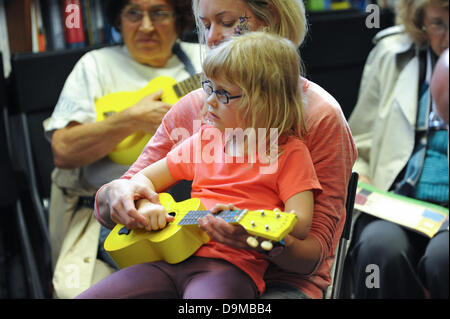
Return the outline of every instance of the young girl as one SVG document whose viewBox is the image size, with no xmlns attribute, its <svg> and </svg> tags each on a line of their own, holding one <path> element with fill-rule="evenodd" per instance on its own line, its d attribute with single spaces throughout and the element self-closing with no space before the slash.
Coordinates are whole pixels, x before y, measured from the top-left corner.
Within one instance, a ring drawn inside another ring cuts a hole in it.
<svg viewBox="0 0 450 319">
<path fill-rule="evenodd" d="M 236 208 L 253 210 L 278 208 L 283 211 L 295 212 L 299 219 L 290 235 L 300 239 L 306 239 L 312 220 L 315 193 L 321 191 L 308 150 L 301 139 L 306 132 L 303 118 L 299 80 L 301 68 L 296 46 L 289 40 L 262 32 L 253 32 L 224 42 L 209 52 L 203 63 L 204 73 L 207 79 L 203 84 L 207 99 L 204 111 L 208 125 L 203 126 L 200 131 L 174 148 L 165 158 L 147 167 L 132 178 L 157 192 L 162 191 L 183 179 L 193 180 L 191 197 L 199 198 L 207 209 L 217 212 L 226 208 Z M 83 298 L 147 297 L 154 298 L 255 298 L 265 290 L 263 276 L 274 254 L 265 255 L 261 249 L 239 249 L 211 240 L 185 261 L 173 265 L 162 261 L 137 265 L 122 270 L 108 277 L 79 296 Z M 161 205 L 155 204 L 144 198 L 137 202 L 138 212 L 148 219 L 146 229 L 150 231 L 164 228 L 172 219 Z M 270 133 L 277 132 L 275 144 Z M 244 131 L 249 134 L 235 134 Z"/>
</svg>

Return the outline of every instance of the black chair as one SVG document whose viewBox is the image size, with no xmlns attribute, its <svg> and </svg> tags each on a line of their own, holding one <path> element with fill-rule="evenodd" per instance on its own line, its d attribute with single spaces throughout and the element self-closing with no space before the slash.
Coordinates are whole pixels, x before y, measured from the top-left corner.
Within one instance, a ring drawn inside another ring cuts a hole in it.
<svg viewBox="0 0 450 319">
<path fill-rule="evenodd" d="M 51 173 L 54 167 L 51 146 L 49 142 L 45 137 L 42 122 L 51 115 L 67 77 L 80 57 L 88 51 L 98 47 L 91 47 L 79 49 L 47 52 L 35 54 L 31 53 L 22 53 L 13 55 L 11 61 L 12 69 L 10 81 L 11 100 L 4 114 L 8 121 L 8 137 L 9 147 L 13 162 L 14 169 L 23 175 L 23 180 L 20 186 L 25 185 L 30 195 L 36 222 L 42 238 L 42 257 L 41 270 L 44 282 L 50 286 L 51 282 L 51 259 L 50 242 L 48 228 L 48 213 L 51 184 Z"/>
<path fill-rule="evenodd" d="M 318 12 L 309 12 L 308 20 L 310 24 L 310 29 L 304 43 L 300 48 L 301 56 L 305 66 L 307 78 L 321 86 L 327 91 L 341 104 L 345 118 L 349 117 L 356 103 L 363 69 L 368 55 L 373 46 L 373 37 L 384 28 L 394 25 L 394 14 L 388 10 L 382 10 L 380 16 L 380 28 L 368 29 L 365 23 L 369 13 L 353 10 L 342 10 Z"/>
<path fill-rule="evenodd" d="M 44 138 L 42 122 L 51 115 L 67 77 L 80 57 L 93 48 L 91 47 L 74 50 L 56 51 L 36 54 L 30 53 L 14 54 L 12 58 L 11 88 L 13 93 L 13 100 L 10 109 L 12 119 L 21 132 L 15 132 L 17 137 L 21 135 L 23 143 L 18 150 L 16 147 L 14 154 L 25 153 L 19 160 L 24 167 L 29 172 L 28 177 L 35 206 L 45 207 L 43 200 L 49 198 L 51 189 L 50 174 L 54 167 L 50 143 Z M 42 221 L 45 221 L 45 210 L 44 208 Z M 38 212 L 43 209 L 37 208 Z"/>
<path fill-rule="evenodd" d="M 17 173 L 13 168 L 10 148 L 8 142 L 8 121 L 6 109 L 6 86 L 3 71 L 2 59 L 0 54 L 0 147 L 2 156 L 0 156 L 0 225 L 1 229 L 0 246 L 0 272 L 2 276 L 0 282 L 0 287 L 2 292 L 1 297 L 6 298 L 41 298 L 45 297 L 45 291 L 39 274 L 37 258 L 32 247 L 32 240 L 29 229 L 26 225 L 26 215 L 23 209 L 23 202 L 28 200 L 28 197 L 22 198 L 17 181 L 19 179 Z"/>
<path fill-rule="evenodd" d="M 344 227 L 339 244 L 336 251 L 336 256 L 334 266 L 333 280 L 331 288 L 331 299 L 337 299 L 342 298 L 342 279 L 344 268 L 344 264 L 346 259 L 347 253 L 347 245 L 350 238 L 354 205 L 359 175 L 355 172 L 353 172 L 350 179 L 348 186 L 348 190 L 346 202 L 346 219 Z"/>
</svg>

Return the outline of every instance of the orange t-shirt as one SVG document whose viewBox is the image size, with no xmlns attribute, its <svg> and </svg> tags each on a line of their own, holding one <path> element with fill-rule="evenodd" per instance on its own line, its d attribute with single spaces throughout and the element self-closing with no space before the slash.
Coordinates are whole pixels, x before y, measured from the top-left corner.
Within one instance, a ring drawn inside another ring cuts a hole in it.
<svg viewBox="0 0 450 319">
<path fill-rule="evenodd" d="M 304 115 L 308 132 L 304 141 L 310 153 L 316 173 L 322 187 L 323 191 L 315 196 L 314 215 L 309 235 L 315 238 L 321 247 L 321 257 L 312 273 L 308 275 L 302 275 L 287 272 L 273 264 L 270 264 L 265 276 L 266 281 L 286 282 L 299 288 L 308 296 L 312 298 L 322 298 L 323 292 L 331 283 L 330 271 L 335 257 L 334 253 L 340 238 L 345 222 L 345 202 L 347 194 L 347 189 L 353 166 L 357 156 L 356 148 L 348 124 L 338 103 L 332 96 L 315 83 L 301 78 L 304 103 Z M 205 102 L 205 94 L 201 88 L 187 95 L 171 108 L 164 118 L 162 124 L 136 161 L 122 178 L 129 179 L 139 171 L 152 163 L 164 158 L 171 149 L 180 141 L 180 137 L 173 133 L 178 128 L 184 128 L 190 136 L 201 128 L 193 122 L 200 119 L 200 112 Z M 97 218 L 101 221 L 97 207 L 96 212 Z"/>
<path fill-rule="evenodd" d="M 271 210 L 278 208 L 283 211 L 285 202 L 295 194 L 312 189 L 316 195 L 321 190 L 308 149 L 302 141 L 291 136 L 280 147 L 283 151 L 277 159 L 270 164 L 256 156 L 233 157 L 224 152 L 225 143 L 223 135 L 214 127 L 204 126 L 199 131 L 169 152 L 166 158 L 171 175 L 178 180 L 193 180 L 191 197 L 200 199 L 207 210 L 211 209 L 218 203 L 226 204 L 231 203 L 239 208 L 252 210 L 265 209 Z M 263 276 L 269 263 L 265 257 L 254 250 L 236 249 L 214 241 L 210 241 L 199 249 L 195 255 L 205 257 L 224 259 L 235 265 L 248 274 L 254 281 L 261 294 L 265 288 Z"/>
</svg>

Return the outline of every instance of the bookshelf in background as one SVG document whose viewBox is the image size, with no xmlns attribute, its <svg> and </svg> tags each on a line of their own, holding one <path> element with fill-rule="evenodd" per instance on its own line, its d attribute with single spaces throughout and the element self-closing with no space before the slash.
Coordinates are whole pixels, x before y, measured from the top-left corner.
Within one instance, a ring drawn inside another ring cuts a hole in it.
<svg viewBox="0 0 450 319">
<path fill-rule="evenodd" d="M 10 50 L 11 54 L 18 52 L 32 52 L 32 41 L 31 10 L 31 0 L 4 0 L 5 11 L 6 15 Z"/>
<path fill-rule="evenodd" d="M 353 9 L 361 11 L 366 11 L 367 5 L 372 4 L 377 4 L 381 9 L 388 8 L 393 8 L 397 0 L 304 0 L 306 9 L 309 11 L 323 11 L 344 10 Z"/>
<path fill-rule="evenodd" d="M 9 38 L 7 25 L 6 14 L 4 3 L 4 0 L 0 0 L 0 53 L 2 53 L 2 61 L 3 65 L 4 77 L 7 78 L 10 72 L 11 68 L 10 57 L 10 53 Z"/>
<path fill-rule="evenodd" d="M 22 52 L 43 52 L 95 45 L 119 42 L 120 36 L 108 23 L 104 13 L 104 1 L 100 0 L 0 0 L 3 5 L 6 22 L 2 18 L 2 13 L 0 5 L 0 32 L 8 33 L 10 52 L 2 53 L 6 56 Z M 6 52 L 6 45 L 1 45 L 1 50 Z M 5 42 L 3 36 L 0 41 Z"/>
</svg>

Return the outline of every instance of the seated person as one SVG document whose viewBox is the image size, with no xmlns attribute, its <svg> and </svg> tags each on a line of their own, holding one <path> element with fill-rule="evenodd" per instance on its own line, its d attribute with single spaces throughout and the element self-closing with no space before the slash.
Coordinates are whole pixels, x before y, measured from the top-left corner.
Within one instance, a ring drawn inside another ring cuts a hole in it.
<svg viewBox="0 0 450 319">
<path fill-rule="evenodd" d="M 334 251 L 340 238 L 345 221 L 345 205 L 347 188 L 356 156 L 356 151 L 350 131 L 340 106 L 332 96 L 316 84 L 302 77 L 298 80 L 304 97 L 304 114 L 307 132 L 304 141 L 311 155 L 315 170 L 323 191 L 315 197 L 314 214 L 311 229 L 305 240 L 295 239 L 289 249 L 285 249 L 282 255 L 284 262 L 277 265 L 271 262 L 265 275 L 266 291 L 260 298 L 322 298 L 324 292 L 331 283 L 330 270 L 335 256 Z M 157 199 L 156 194 L 136 181 L 131 179 L 138 171 L 163 158 L 183 137 L 175 134 L 181 128 L 191 136 L 201 128 L 198 124 L 205 99 L 205 93 L 200 89 L 187 95 L 166 114 L 161 125 L 138 159 L 124 176 L 105 185 L 97 192 L 96 211 L 100 218 L 111 226 L 118 222 L 130 228 L 144 228 L 144 222 L 137 212 L 134 201 L 140 198 Z M 231 36 L 248 32 L 264 30 L 288 38 L 298 46 L 303 42 L 307 29 L 307 23 L 303 2 L 298 0 L 269 0 L 265 1 L 243 0 L 193 0 L 193 7 L 200 43 L 206 43 L 211 49 Z M 226 223 L 220 218 L 205 218 L 201 226 L 211 238 L 233 247 L 240 248 L 248 247 L 246 240 L 249 234 L 240 228 Z M 292 266 L 296 266 L 296 271 L 291 271 Z"/>
<path fill-rule="evenodd" d="M 449 195 L 449 172 L 447 155 L 448 143 L 448 132 L 445 124 L 435 113 L 429 90 L 432 72 L 437 58 L 448 46 L 448 27 L 449 23 L 448 0 L 400 0 L 397 14 L 402 24 L 382 31 L 375 37 L 377 44 L 368 57 L 363 75 L 358 101 L 349 121 L 359 154 L 354 168 L 360 175 L 360 179 L 378 188 L 416 199 L 448 207 Z M 393 223 L 363 214 L 356 220 L 350 255 L 353 264 L 354 292 L 356 298 L 448 298 L 449 250 L 448 229 L 440 231 L 431 239 Z M 366 287 L 366 267 L 373 264 L 379 267 L 379 287 Z"/>
<path fill-rule="evenodd" d="M 50 232 L 52 248 L 52 256 L 55 266 L 53 281 L 56 298 L 72 298 L 113 271 L 107 259 L 98 248 L 100 226 L 93 216 L 94 195 L 100 186 L 114 178 L 118 178 L 130 167 L 112 161 L 108 156 L 122 140 L 133 133 L 153 135 L 171 105 L 161 101 L 161 91 L 148 95 L 101 121 L 97 121 L 96 103 L 100 98 L 116 92 L 135 91 L 145 88 L 151 80 L 161 76 L 169 76 L 179 82 L 200 71 L 200 45 L 182 42 L 177 39 L 181 32 L 191 27 L 193 22 L 190 0 L 171 0 L 151 1 L 126 0 L 120 1 L 107 1 L 107 11 L 111 23 L 121 31 L 124 45 L 104 48 L 88 52 L 78 62 L 67 80 L 51 118 L 45 124 L 46 134 L 51 140 L 56 168 L 52 175 L 52 187 L 50 209 Z M 70 277 L 76 273 L 79 281 L 71 284 Z"/>
<path fill-rule="evenodd" d="M 199 198 L 207 210 L 240 209 L 258 210 L 275 208 L 297 214 L 298 220 L 293 229 L 283 240 L 288 248 L 295 238 L 303 240 L 307 237 L 312 220 L 315 194 L 321 191 L 309 152 L 302 139 L 306 133 L 301 93 L 301 88 L 298 84 L 301 65 L 296 45 L 284 38 L 262 32 L 253 32 L 224 42 L 210 51 L 203 62 L 203 69 L 207 80 L 202 83 L 207 97 L 204 112 L 206 120 L 210 125 L 205 125 L 198 132 L 171 151 L 166 157 L 137 173 L 132 179 L 140 182 L 153 191 L 160 192 L 181 180 L 192 180 L 192 198 Z M 80 298 L 222 298 L 255 298 L 265 291 L 264 274 L 270 262 L 283 264 L 283 260 L 272 254 L 270 259 L 260 252 L 252 249 L 238 249 L 211 239 L 187 259 L 174 265 L 163 261 L 143 263 L 122 269 L 81 294 Z M 146 199 L 137 200 L 137 211 L 146 221 L 145 230 L 154 231 L 165 228 L 168 222 L 173 220 L 165 208 Z M 295 265 L 290 265 L 291 271 L 296 271 Z M 277 113 L 271 112 L 271 108 L 277 109 Z M 106 226 L 111 225 L 98 218 Z"/>
</svg>

